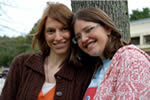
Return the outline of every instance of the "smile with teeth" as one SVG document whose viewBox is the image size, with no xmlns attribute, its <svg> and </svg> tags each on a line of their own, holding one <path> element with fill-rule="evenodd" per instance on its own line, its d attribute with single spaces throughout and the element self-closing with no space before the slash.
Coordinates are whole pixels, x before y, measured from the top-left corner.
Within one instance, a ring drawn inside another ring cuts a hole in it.
<svg viewBox="0 0 150 100">
<path fill-rule="evenodd" d="M 95 47 L 95 44 L 96 40 L 94 41 L 94 40 L 89 42 L 85 45 L 85 49 L 86 47 L 89 51 L 90 50 Z"/>
<path fill-rule="evenodd" d="M 62 48 L 66 46 L 66 41 L 62 42 L 56 43 L 53 43 L 53 44 L 56 49 L 58 49 Z"/>
</svg>

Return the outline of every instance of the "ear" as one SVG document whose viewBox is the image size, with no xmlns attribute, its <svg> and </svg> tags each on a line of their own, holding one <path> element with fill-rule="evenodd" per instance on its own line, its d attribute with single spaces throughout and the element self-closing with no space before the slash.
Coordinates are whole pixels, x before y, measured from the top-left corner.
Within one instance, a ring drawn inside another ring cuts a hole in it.
<svg viewBox="0 0 150 100">
<path fill-rule="evenodd" d="M 107 35 L 110 35 L 112 31 L 113 30 L 109 28 L 107 33 L 109 34 Z"/>
<path fill-rule="evenodd" d="M 105 25 L 105 29 L 107 32 L 108 37 L 111 33 L 112 31 L 112 29 L 106 26 Z"/>
</svg>

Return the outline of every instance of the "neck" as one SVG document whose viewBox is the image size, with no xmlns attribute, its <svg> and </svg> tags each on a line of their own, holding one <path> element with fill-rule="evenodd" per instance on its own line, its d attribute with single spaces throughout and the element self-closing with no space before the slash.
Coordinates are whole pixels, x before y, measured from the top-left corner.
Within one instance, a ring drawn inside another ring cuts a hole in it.
<svg viewBox="0 0 150 100">
<path fill-rule="evenodd" d="M 50 67 L 51 65 L 51 69 L 53 67 L 59 67 L 65 59 L 67 56 L 68 55 L 58 55 L 54 53 L 51 52 L 49 56 L 45 59 L 47 59 L 47 63 Z"/>
<path fill-rule="evenodd" d="M 102 60 L 103 61 L 106 59 L 104 55 L 100 55 L 100 57 Z"/>
</svg>

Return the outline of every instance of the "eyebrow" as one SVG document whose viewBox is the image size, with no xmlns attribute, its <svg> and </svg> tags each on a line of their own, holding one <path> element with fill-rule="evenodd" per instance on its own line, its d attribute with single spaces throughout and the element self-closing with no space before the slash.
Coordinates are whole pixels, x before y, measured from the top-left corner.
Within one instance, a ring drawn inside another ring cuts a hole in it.
<svg viewBox="0 0 150 100">
<path fill-rule="evenodd" d="M 49 27 L 45 27 L 45 29 L 56 29 L 53 27 L 47 26 Z"/>
<path fill-rule="evenodd" d="M 87 25 L 89 26 L 85 26 L 81 31 L 84 31 L 90 27 L 92 25 Z M 75 34 L 77 34 L 77 35 L 82 33 L 79 32 Z"/>
<path fill-rule="evenodd" d="M 90 25 L 86 26 L 81 30 L 84 31 L 90 27 L 92 26 Z"/>
</svg>

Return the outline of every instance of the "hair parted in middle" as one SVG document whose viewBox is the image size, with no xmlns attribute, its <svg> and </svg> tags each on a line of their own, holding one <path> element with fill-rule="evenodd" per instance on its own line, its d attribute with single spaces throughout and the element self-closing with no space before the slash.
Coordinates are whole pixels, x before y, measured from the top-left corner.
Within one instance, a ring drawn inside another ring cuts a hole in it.
<svg viewBox="0 0 150 100">
<path fill-rule="evenodd" d="M 48 56 L 50 52 L 50 47 L 47 45 L 44 34 L 45 30 L 45 25 L 48 18 L 49 17 L 59 22 L 65 26 L 66 27 L 70 28 L 71 23 L 73 15 L 72 11 L 66 6 L 64 4 L 51 2 L 47 2 L 47 6 L 45 10 L 44 11 L 43 15 L 39 21 L 37 27 L 37 31 L 32 42 L 32 47 L 33 51 L 35 48 L 35 44 L 36 46 L 37 42 L 40 49 L 44 56 Z"/>
</svg>

